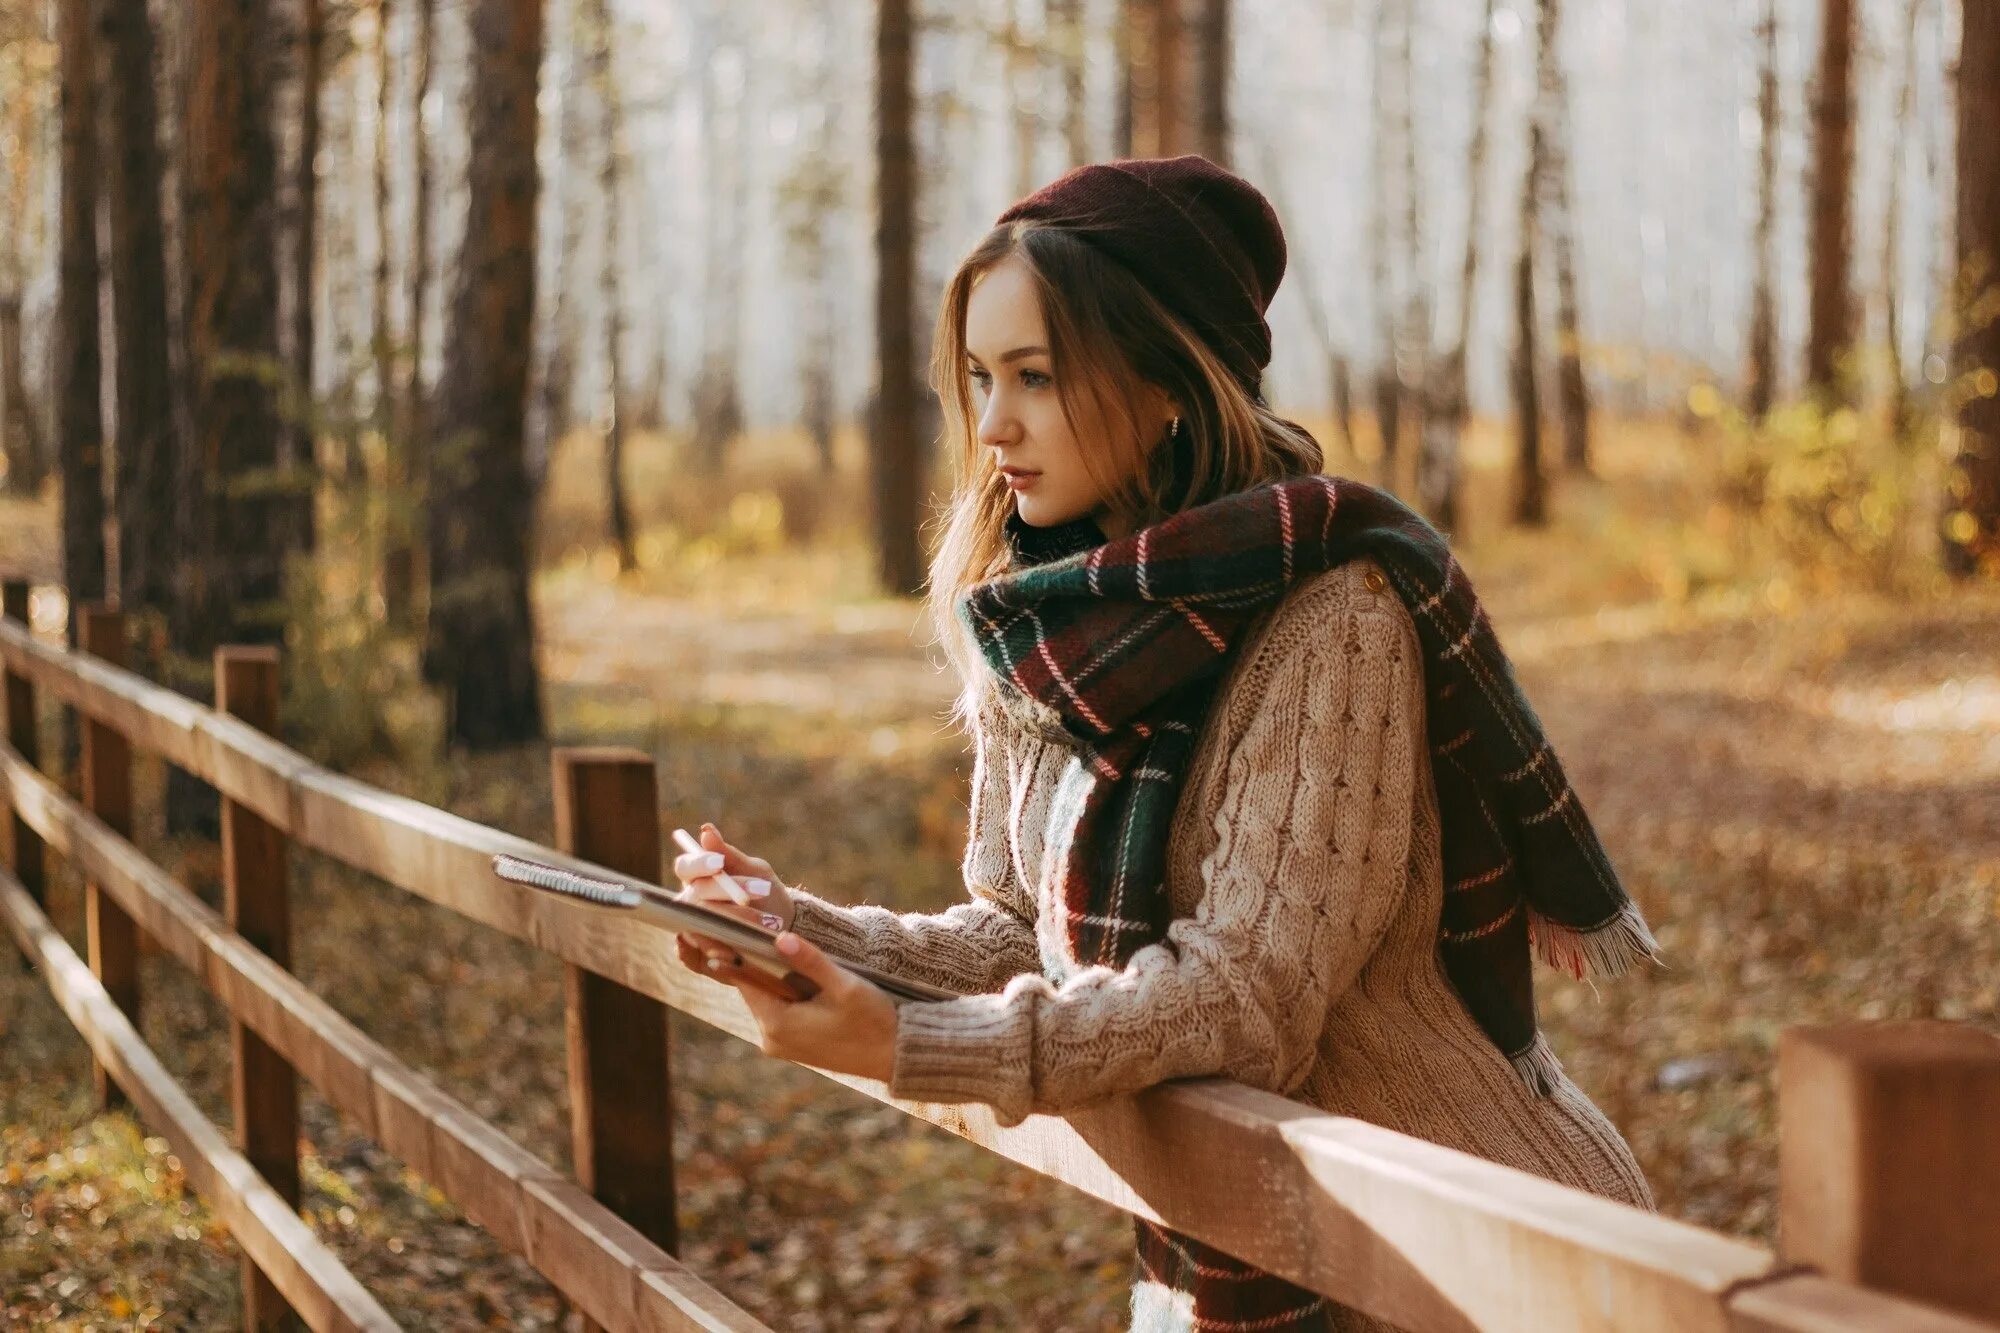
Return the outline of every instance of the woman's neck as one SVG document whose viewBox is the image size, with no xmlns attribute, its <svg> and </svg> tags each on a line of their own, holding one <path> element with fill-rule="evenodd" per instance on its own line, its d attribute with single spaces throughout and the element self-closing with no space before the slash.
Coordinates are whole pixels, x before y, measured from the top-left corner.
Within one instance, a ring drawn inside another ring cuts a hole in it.
<svg viewBox="0 0 2000 1333">
<path fill-rule="evenodd" d="M 1134 529 L 1129 517 L 1106 506 L 1101 506 L 1089 515 L 1096 522 L 1108 541 L 1116 541 L 1129 536 Z"/>
</svg>

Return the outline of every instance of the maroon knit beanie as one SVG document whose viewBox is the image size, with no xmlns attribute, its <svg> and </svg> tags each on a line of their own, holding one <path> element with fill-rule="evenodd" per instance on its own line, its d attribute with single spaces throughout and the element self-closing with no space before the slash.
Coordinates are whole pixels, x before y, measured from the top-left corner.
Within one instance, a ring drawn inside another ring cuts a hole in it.
<svg viewBox="0 0 2000 1333">
<path fill-rule="evenodd" d="M 1255 396 L 1271 356 L 1271 332 L 1264 315 L 1286 269 L 1286 247 L 1277 215 L 1267 199 L 1245 180 L 1196 154 L 1169 158 L 1120 160 L 1079 166 L 1006 210 L 995 225 L 1024 218 L 1074 234 L 1132 271 L 1151 294 L 1189 324 Z"/>
</svg>

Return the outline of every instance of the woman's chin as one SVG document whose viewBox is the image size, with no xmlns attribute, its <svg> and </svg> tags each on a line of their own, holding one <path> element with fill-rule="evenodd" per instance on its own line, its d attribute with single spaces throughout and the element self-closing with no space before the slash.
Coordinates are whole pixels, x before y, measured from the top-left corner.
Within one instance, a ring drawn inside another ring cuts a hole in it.
<svg viewBox="0 0 2000 1333">
<path fill-rule="evenodd" d="M 1017 495 L 1017 512 L 1024 523 L 1036 527 L 1053 527 L 1079 516 L 1081 514 L 1065 512 L 1062 508 L 1053 506 L 1027 493 Z"/>
</svg>

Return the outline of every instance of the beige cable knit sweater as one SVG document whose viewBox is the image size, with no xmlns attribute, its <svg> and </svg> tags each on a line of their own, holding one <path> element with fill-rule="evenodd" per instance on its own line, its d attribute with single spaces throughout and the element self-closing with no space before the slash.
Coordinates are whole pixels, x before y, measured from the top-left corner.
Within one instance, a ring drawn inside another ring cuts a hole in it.
<svg viewBox="0 0 2000 1333">
<path fill-rule="evenodd" d="M 1364 557 L 1309 579 L 1291 592 L 1245 642 L 1203 730 L 1170 834 L 1167 876 L 1175 917 L 1164 941 L 1139 950 L 1122 971 L 1098 965 L 1068 973 L 1059 948 L 1061 910 L 1041 910 L 1057 890 L 1048 827 L 1050 798 L 1075 747 L 1043 707 L 1005 690 L 976 726 L 970 832 L 962 868 L 971 899 L 935 916 L 840 906 L 799 891 L 795 929 L 836 954 L 968 992 L 965 998 L 901 1006 L 889 1093 L 916 1102 L 991 1104 L 1003 1125 L 1183 1076 L 1217 1074 L 1648 1208 L 1648 1186 L 1620 1134 L 1566 1077 L 1551 1098 L 1535 1098 L 1471 1017 L 1441 969 L 1436 945 L 1442 893 L 1437 805 L 1429 767 L 1421 657 L 1412 619 L 1375 564 Z M 1134 1328 L 1182 1328 L 1160 1293 L 1135 1292 Z M 1379 1326 L 1349 1315 L 1339 1328 Z"/>
</svg>

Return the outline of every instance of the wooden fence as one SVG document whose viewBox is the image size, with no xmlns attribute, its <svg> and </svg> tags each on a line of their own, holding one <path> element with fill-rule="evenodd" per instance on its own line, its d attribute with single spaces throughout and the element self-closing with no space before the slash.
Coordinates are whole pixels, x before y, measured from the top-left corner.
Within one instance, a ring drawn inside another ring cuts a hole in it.
<svg viewBox="0 0 2000 1333">
<path fill-rule="evenodd" d="M 656 883 L 662 863 L 652 760 L 625 750 L 558 749 L 553 760 L 559 850 L 541 847 L 326 770 L 276 741 L 278 659 L 268 648 L 217 652 L 217 707 L 209 710 L 122 669 L 123 627 L 115 608 L 79 608 L 82 652 L 36 638 L 27 625 L 28 586 L 7 582 L 0 640 L 8 734 L 0 750 L 0 800 L 11 807 L 10 870 L 0 870 L 0 914 L 94 1051 L 104 1100 L 124 1099 L 174 1143 L 195 1185 L 245 1249 L 246 1323 L 267 1327 L 292 1309 L 313 1327 L 385 1327 L 387 1316 L 296 1217 L 298 1075 L 607 1328 L 740 1330 L 764 1327 L 676 1261 L 666 1011 L 670 1006 L 750 1041 L 756 1028 L 734 991 L 679 966 L 671 938 L 493 878 L 489 858 L 500 851 Z M 1487 1161 L 1220 1079 L 1179 1080 L 1076 1112 L 1000 1128 L 986 1108 L 889 1103 L 1120 1208 L 1173 1226 L 1352 1306 L 1415 1330 L 1998 1330 L 2000 1316 L 2000 1040 L 1962 1025 L 1885 1025 L 1788 1032 L 1780 1056 L 1784 1254 L 1582 1193 Z M 544 1164 L 346 1021 L 287 971 L 286 843 L 312 849 L 563 959 L 575 1179 Z M 230 1147 L 138 1041 L 140 933 L 196 972 L 232 1015 L 236 1148 Z M 211 782 L 223 796 L 225 911 L 215 913 L 130 844 L 133 746 Z M 82 723 L 83 801 L 72 801 L 36 767 L 35 693 L 73 707 Z M 47 848 L 68 860 L 86 881 L 87 970 L 41 914 Z M 881 1084 L 829 1076 L 886 1102 Z"/>
</svg>

